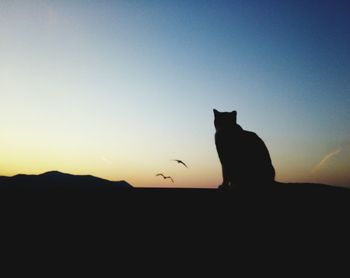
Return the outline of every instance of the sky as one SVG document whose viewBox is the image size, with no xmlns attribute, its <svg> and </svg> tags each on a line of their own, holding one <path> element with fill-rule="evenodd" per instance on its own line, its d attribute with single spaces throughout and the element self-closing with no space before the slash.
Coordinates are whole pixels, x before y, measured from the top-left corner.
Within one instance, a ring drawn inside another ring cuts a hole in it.
<svg viewBox="0 0 350 278">
<path fill-rule="evenodd" d="M 283 182 L 318 182 L 350 187 L 350 28 L 350 5 L 348 1 L 278 1 L 172 0 L 90 1 L 0 0 L 0 175 L 37 174 L 52 170 L 75 174 L 89 174 L 112 180 L 125 180 L 135 186 L 217 187 L 222 181 L 221 168 L 214 142 L 213 108 L 222 111 L 237 111 L 237 121 L 244 129 L 256 132 L 267 144 L 276 172 L 276 180 Z M 172 176 L 176 183 L 154 176 L 159 172 Z M 189 165 L 188 169 L 172 160 L 181 159 Z"/>
</svg>

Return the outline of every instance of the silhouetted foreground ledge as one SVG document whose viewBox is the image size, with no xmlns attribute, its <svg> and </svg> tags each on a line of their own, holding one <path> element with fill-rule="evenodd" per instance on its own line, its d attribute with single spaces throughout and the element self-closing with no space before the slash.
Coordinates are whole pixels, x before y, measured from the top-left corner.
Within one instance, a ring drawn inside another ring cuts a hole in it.
<svg viewBox="0 0 350 278">
<path fill-rule="evenodd" d="M 330 237 L 327 231 L 332 230 L 337 236 L 341 233 L 347 233 L 350 205 L 350 190 L 331 186 L 310 184 L 277 184 L 272 188 L 260 183 L 254 190 L 183 189 L 169 188 L 135 188 L 124 182 L 112 185 L 90 177 L 84 179 L 97 181 L 99 185 L 90 184 L 86 186 L 80 183 L 61 183 L 75 177 L 63 176 L 55 171 L 39 177 L 18 176 L 14 178 L 0 178 L 0 204 L 2 231 L 8 230 L 8 237 L 25 238 L 31 243 L 33 238 L 41 238 L 43 234 L 56 234 L 52 239 L 58 243 L 63 234 L 72 240 L 66 240 L 73 243 L 80 239 L 88 246 L 94 241 L 100 243 L 104 238 L 108 238 L 105 243 L 107 247 L 112 237 L 119 243 L 138 245 L 149 244 L 145 250 L 153 250 L 155 241 L 162 245 L 166 244 L 168 252 L 177 247 L 175 241 L 182 238 L 183 248 L 187 248 L 197 242 L 199 248 L 206 248 L 208 244 L 224 246 L 228 242 L 234 242 L 235 251 L 239 242 L 246 248 L 246 242 L 266 242 L 268 249 L 270 242 L 289 233 L 288 242 L 297 235 L 309 244 L 309 239 L 319 235 Z M 61 181 L 57 183 L 57 178 L 48 183 L 34 183 L 38 179 L 47 181 L 54 176 L 58 176 Z M 207 256 L 216 256 L 219 252 Z M 31 182 L 23 183 L 28 178 Z"/>
<path fill-rule="evenodd" d="M 170 188 L 133 188 L 128 183 L 112 184 L 90 177 L 83 177 L 84 181 L 97 181 L 86 185 L 77 181 L 75 177 L 63 176 L 55 171 L 39 177 L 18 176 L 14 178 L 0 178 L 0 203 L 2 240 L 10 243 L 10 250 L 14 249 L 13 244 L 17 243 L 22 251 L 29 243 L 27 260 L 42 245 L 46 248 L 40 253 L 47 257 L 51 253 L 58 254 L 56 250 L 62 250 L 63 256 L 58 259 L 61 268 L 62 258 L 71 255 L 74 263 L 79 256 L 93 253 L 96 256 L 119 253 L 123 257 L 130 252 L 133 263 L 135 257 L 150 258 L 154 264 L 153 252 L 164 259 L 174 258 L 174 254 L 179 254 L 175 259 L 175 265 L 169 270 L 178 269 L 178 259 L 188 255 L 187 261 L 192 263 L 194 258 L 202 255 L 207 259 L 228 257 L 229 262 L 222 263 L 232 270 L 235 253 L 240 259 L 245 251 L 249 260 L 260 250 L 259 261 L 269 253 L 273 245 L 279 246 L 272 253 L 285 260 L 285 254 L 294 249 L 299 253 L 291 260 L 293 268 L 296 259 L 305 253 L 305 247 L 323 251 L 326 246 L 334 246 L 334 239 L 348 237 L 349 233 L 348 225 L 350 198 L 350 190 L 322 185 L 306 184 L 276 184 L 275 188 L 260 184 L 257 190 L 178 189 Z M 92 251 L 96 246 L 108 248 L 109 252 L 104 250 Z M 64 183 L 71 178 L 75 179 L 74 183 Z M 115 257 L 111 257 L 115 269 L 116 262 Z M 203 267 L 202 260 L 199 268 Z M 72 252 L 75 247 L 78 251 Z"/>
<path fill-rule="evenodd" d="M 298 209 L 300 207 L 306 207 L 324 209 L 330 209 L 343 205 L 350 205 L 350 189 L 318 184 L 297 183 L 293 184 L 277 183 L 272 186 L 260 184 L 251 189 L 247 188 L 230 190 L 183 188 L 136 188 L 124 181 L 114 182 L 90 176 L 80 176 L 65 174 L 55 171 L 37 175 L 17 175 L 13 177 L 0 177 L 0 196 L 2 204 L 6 203 L 16 203 L 20 206 L 30 207 L 39 204 L 43 207 L 61 207 L 72 208 L 80 206 L 88 209 L 93 206 L 97 211 L 109 206 L 109 211 L 121 210 L 127 213 L 133 210 L 142 213 L 148 210 L 156 211 L 197 211 L 221 214 L 228 212 L 242 212 L 242 208 L 251 209 L 259 208 L 259 210 L 271 208 L 275 211 L 284 208 Z"/>
<path fill-rule="evenodd" d="M 323 184 L 303 183 L 283 183 L 277 182 L 273 185 L 268 185 L 260 184 L 250 188 L 223 190 L 215 188 L 158 188 L 152 187 L 146 188 L 134 187 L 125 181 L 111 181 L 89 175 L 75 175 L 67 174 L 56 171 L 52 171 L 37 175 L 25 175 L 21 174 L 10 177 L 0 176 L 0 191 L 4 194 L 7 192 L 28 194 L 33 193 L 65 193 L 63 194 L 77 193 L 81 194 L 88 193 L 100 195 L 109 194 L 114 197 L 121 195 L 135 196 L 140 195 L 160 197 L 183 196 L 197 197 L 204 196 L 221 197 L 226 196 L 230 199 L 239 197 L 256 196 L 272 197 L 276 194 L 281 196 L 290 194 L 294 196 L 301 196 L 310 194 L 314 194 L 314 197 L 321 196 L 342 196 L 345 198 L 350 198 L 350 189 Z"/>
</svg>

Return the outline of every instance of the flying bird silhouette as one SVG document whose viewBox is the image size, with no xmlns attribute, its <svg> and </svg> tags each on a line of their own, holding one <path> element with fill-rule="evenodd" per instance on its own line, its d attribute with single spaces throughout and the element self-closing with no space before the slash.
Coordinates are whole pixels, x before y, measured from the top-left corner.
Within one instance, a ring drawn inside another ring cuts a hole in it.
<svg viewBox="0 0 350 278">
<path fill-rule="evenodd" d="M 173 159 L 173 161 L 175 161 L 180 164 L 182 164 L 187 168 L 189 167 L 182 161 L 177 159 Z"/>
<path fill-rule="evenodd" d="M 172 177 L 170 176 L 166 176 L 161 173 L 157 173 L 159 174 L 156 174 L 156 176 L 162 176 L 164 180 L 165 179 L 169 179 L 173 182 L 171 183 L 174 183 L 174 181 Z"/>
</svg>

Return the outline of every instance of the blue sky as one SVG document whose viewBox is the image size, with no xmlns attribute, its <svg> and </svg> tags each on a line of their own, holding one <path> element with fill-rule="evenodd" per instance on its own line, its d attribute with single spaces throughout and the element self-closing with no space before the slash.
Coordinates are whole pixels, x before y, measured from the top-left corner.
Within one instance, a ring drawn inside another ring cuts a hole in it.
<svg viewBox="0 0 350 278">
<path fill-rule="evenodd" d="M 52 169 L 75 173 L 89 173 L 114 180 L 125 179 L 137 186 L 164 186 L 169 185 L 153 176 L 160 171 L 173 175 L 177 186 L 215 186 L 221 182 L 219 162 L 214 145 L 213 108 L 224 111 L 238 110 L 238 122 L 246 129 L 255 131 L 264 139 L 270 151 L 279 180 L 323 182 L 350 186 L 349 155 L 350 127 L 348 121 L 350 114 L 350 5 L 345 1 L 34 1 L 4 1 L 0 3 L 0 120 L 2 129 L 0 141 L 0 174 L 37 173 Z M 192 166 L 187 172 L 170 162 L 171 158 L 181 158 Z"/>
</svg>

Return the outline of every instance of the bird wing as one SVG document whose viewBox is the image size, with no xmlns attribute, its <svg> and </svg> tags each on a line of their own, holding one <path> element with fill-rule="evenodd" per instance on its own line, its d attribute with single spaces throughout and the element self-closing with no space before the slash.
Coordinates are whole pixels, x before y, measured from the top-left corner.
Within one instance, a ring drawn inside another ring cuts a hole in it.
<svg viewBox="0 0 350 278">
<path fill-rule="evenodd" d="M 188 167 L 182 160 L 174 159 L 172 160 L 175 161 L 181 164 L 183 164 L 187 169 Z"/>
<path fill-rule="evenodd" d="M 186 167 L 187 168 L 189 167 L 182 161 L 178 162 L 182 164 Z"/>
<path fill-rule="evenodd" d="M 157 173 L 159 174 L 156 174 L 156 176 L 160 176 L 164 177 L 165 176 L 161 173 Z"/>
</svg>

